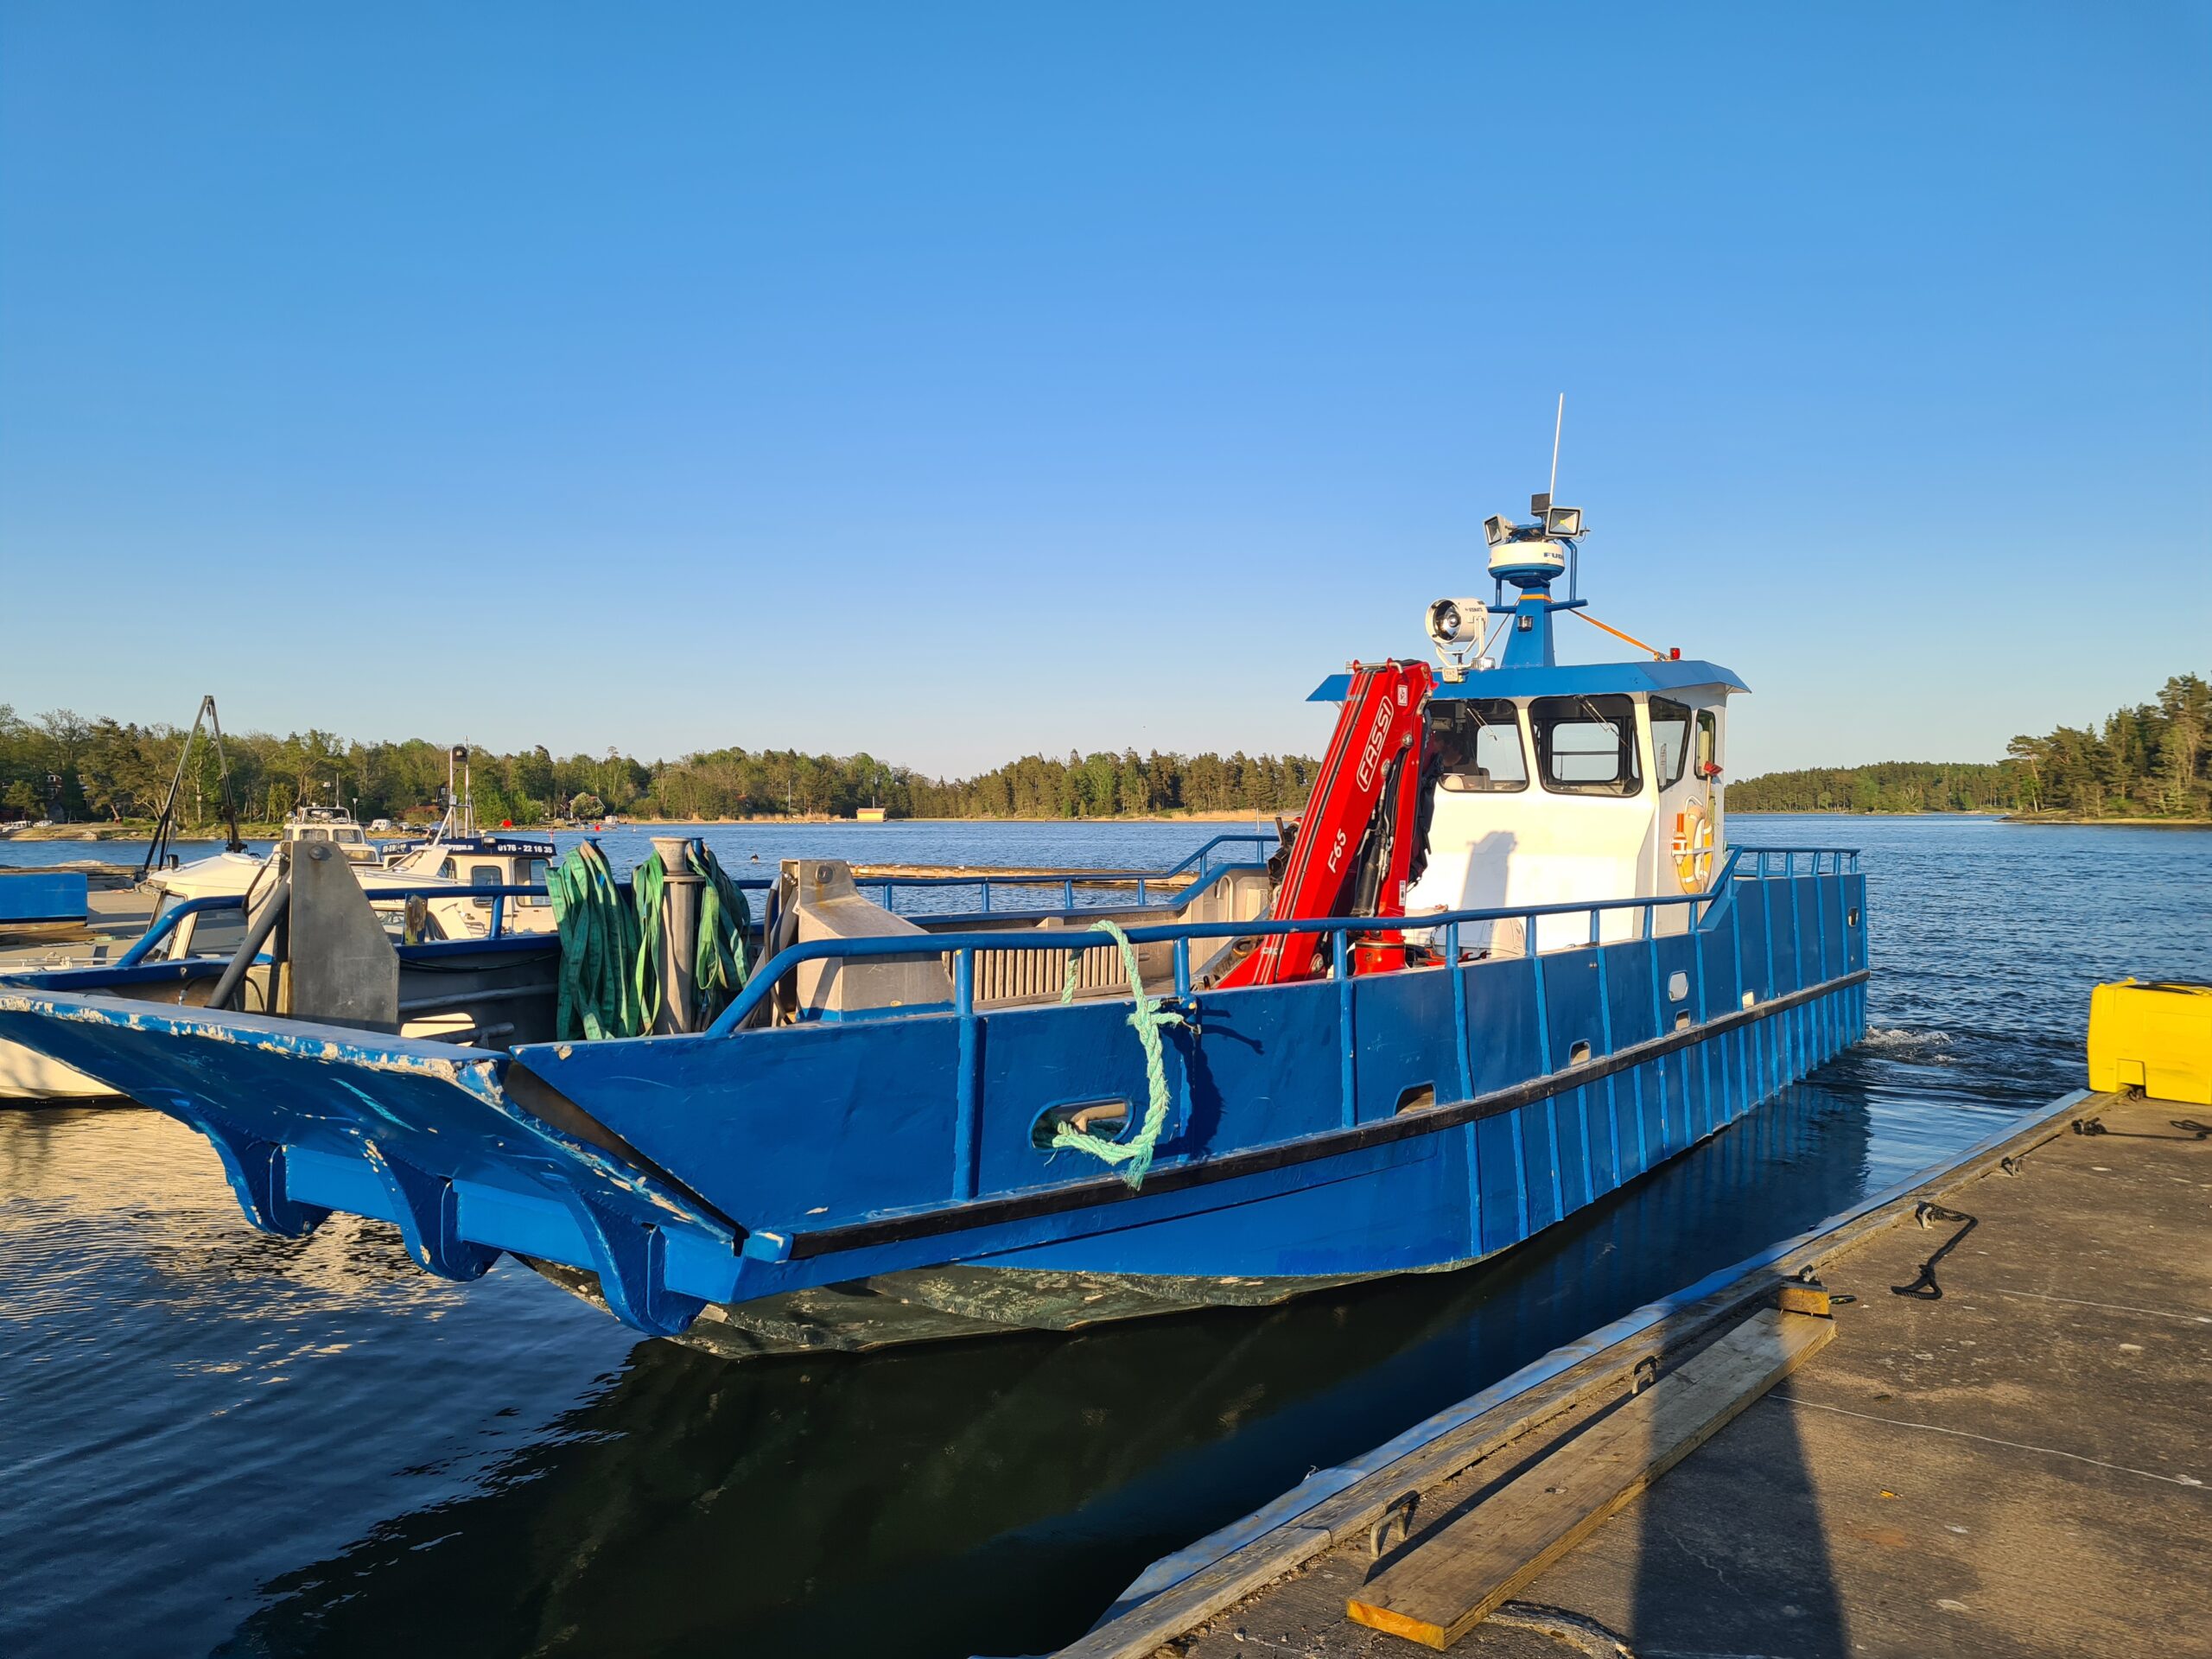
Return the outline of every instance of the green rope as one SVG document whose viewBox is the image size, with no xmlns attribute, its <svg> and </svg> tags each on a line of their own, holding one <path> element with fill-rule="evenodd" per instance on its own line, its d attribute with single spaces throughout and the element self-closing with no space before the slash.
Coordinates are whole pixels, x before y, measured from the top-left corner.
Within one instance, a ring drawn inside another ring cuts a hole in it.
<svg viewBox="0 0 2212 1659">
<path fill-rule="evenodd" d="M 1083 1150 L 1118 1168 L 1122 1179 L 1134 1190 L 1140 1188 L 1149 1169 L 1165 1124 L 1169 1100 L 1160 1028 L 1185 1023 L 1181 1014 L 1160 1007 L 1163 1000 L 1144 994 L 1135 947 L 1117 923 L 1102 918 L 1091 931 L 1106 933 L 1119 946 L 1135 1005 L 1127 1022 L 1136 1030 L 1145 1060 L 1148 1096 L 1147 1108 L 1136 1135 L 1126 1143 L 1116 1142 L 1061 1124 L 1050 1144 L 1052 1149 Z M 1068 973 L 1060 1000 L 1064 1006 L 1073 999 L 1083 950 L 1071 950 Z"/>
<path fill-rule="evenodd" d="M 587 842 L 549 873 L 547 882 L 563 945 L 556 1039 L 627 1037 L 650 1033 L 662 1011 L 661 959 L 664 945 L 661 913 L 667 873 L 656 850 L 635 870 L 626 903 L 598 844 Z M 751 918 L 745 896 L 702 842 L 690 843 L 687 864 L 704 882 L 692 968 L 702 1022 L 712 1021 L 741 990 L 752 969 L 748 941 Z"/>
</svg>

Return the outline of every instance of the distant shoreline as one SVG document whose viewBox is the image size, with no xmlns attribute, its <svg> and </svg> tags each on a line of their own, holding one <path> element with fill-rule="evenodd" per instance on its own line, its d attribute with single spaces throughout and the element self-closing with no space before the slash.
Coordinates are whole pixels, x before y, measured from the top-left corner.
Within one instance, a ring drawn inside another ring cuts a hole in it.
<svg viewBox="0 0 2212 1659">
<path fill-rule="evenodd" d="M 1275 814 L 1216 810 L 1071 818 L 1043 816 L 977 817 L 912 816 L 871 822 L 823 815 L 771 815 L 717 819 L 624 819 L 596 825 L 524 823 L 505 827 L 517 833 L 603 833 L 609 829 L 666 832 L 730 827 L 874 827 L 900 824 L 1027 824 L 1090 825 L 1252 824 L 1263 834 Z M 1840 808 L 1791 810 L 1730 808 L 1732 819 L 1770 817 L 1897 819 L 1925 817 L 1976 818 L 2025 825 L 2196 830 L 2212 829 L 2212 818 L 2081 817 L 1937 810 L 1870 810 Z M 146 840 L 153 826 L 127 823 L 73 823 L 0 833 L 0 848 L 12 842 L 111 843 Z M 241 836 L 251 840 L 275 840 L 282 826 L 240 825 Z M 370 835 L 371 840 L 406 839 L 429 835 L 431 825 Z M 179 832 L 178 839 L 194 841 L 219 839 L 220 825 Z"/>
<path fill-rule="evenodd" d="M 821 814 L 779 814 L 713 819 L 652 819 L 625 817 L 618 821 L 601 820 L 594 823 L 520 823 L 490 828 L 518 833 L 603 833 L 608 829 L 673 831 L 723 827 L 850 825 L 856 828 L 907 823 L 971 824 L 1164 825 L 1180 823 L 1271 825 L 1274 813 L 1244 811 L 1196 810 L 1167 814 L 1117 815 L 1070 818 L 1054 816 L 987 817 L 910 816 L 872 821 Z M 12 842 L 108 843 L 145 840 L 152 834 L 152 823 L 68 823 L 0 832 L 0 847 Z M 281 825 L 240 824 L 241 839 L 273 841 L 281 836 Z M 219 824 L 175 831 L 177 839 L 194 841 L 219 840 L 226 827 Z M 417 838 L 429 834 L 434 826 L 423 825 L 386 832 L 367 832 L 372 841 Z"/>
<path fill-rule="evenodd" d="M 1772 817 L 1894 819 L 1914 817 L 1984 818 L 2012 824 L 2059 827 L 2111 827 L 2192 829 L 2212 829 L 2212 817 L 2097 817 L 2023 814 L 1996 811 L 1979 812 L 1926 809 L 1909 810 L 1865 810 L 1842 808 L 1783 810 L 1729 808 L 1730 818 Z"/>
</svg>

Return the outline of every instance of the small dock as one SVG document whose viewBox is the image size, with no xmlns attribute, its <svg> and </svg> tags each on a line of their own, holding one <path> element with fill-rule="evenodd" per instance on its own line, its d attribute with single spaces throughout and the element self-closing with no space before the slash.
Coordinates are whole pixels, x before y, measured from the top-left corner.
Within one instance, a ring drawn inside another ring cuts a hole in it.
<svg viewBox="0 0 2212 1659">
<path fill-rule="evenodd" d="M 44 968 L 91 964 L 119 957 L 144 931 L 154 913 L 157 894 L 133 886 L 130 868 L 86 861 L 55 866 L 10 867 L 0 861 L 0 879 L 20 876 L 35 880 L 82 874 L 86 883 L 82 919 L 56 921 L 10 919 L 0 906 L 0 972 L 30 971 Z"/>
<path fill-rule="evenodd" d="M 1841 1659 L 1847 1656 L 2212 1654 L 2205 1605 L 2212 1559 L 2212 1110 L 2154 1099 L 2069 1095 L 1929 1175 L 1552 1355 L 1351 1465 L 1319 1471 L 1259 1513 L 1154 1566 L 1067 1659 L 1248 1659 L 1251 1654 L 1393 1656 L 1431 1649 L 1512 1659 L 1571 1654 L 1661 1659 Z"/>
</svg>

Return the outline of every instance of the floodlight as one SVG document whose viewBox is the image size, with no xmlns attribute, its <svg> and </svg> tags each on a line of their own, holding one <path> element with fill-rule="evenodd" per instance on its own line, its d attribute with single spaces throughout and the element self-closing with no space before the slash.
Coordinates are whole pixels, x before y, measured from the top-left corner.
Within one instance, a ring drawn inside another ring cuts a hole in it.
<svg viewBox="0 0 2212 1659">
<path fill-rule="evenodd" d="M 1582 510 L 1577 508 L 1560 506 L 1550 506 L 1546 511 L 1544 521 L 1547 534 L 1554 537 L 1575 537 L 1584 534 Z"/>
<path fill-rule="evenodd" d="M 1493 515 L 1484 521 L 1484 528 L 1486 543 L 1492 547 L 1498 546 L 1508 540 L 1516 527 L 1511 520 L 1502 515 Z"/>
<path fill-rule="evenodd" d="M 1440 648 L 1450 645 L 1481 645 L 1488 632 L 1489 610 L 1481 600 L 1471 598 L 1446 598 L 1433 602 L 1427 610 L 1425 628 L 1433 643 Z"/>
</svg>

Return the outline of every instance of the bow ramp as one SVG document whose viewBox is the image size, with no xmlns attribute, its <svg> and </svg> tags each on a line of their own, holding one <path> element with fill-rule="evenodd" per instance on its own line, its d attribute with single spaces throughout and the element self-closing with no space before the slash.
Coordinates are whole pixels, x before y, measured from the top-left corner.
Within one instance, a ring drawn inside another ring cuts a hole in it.
<svg viewBox="0 0 2212 1659">
<path fill-rule="evenodd" d="M 214 1144 L 240 1206 L 256 1226 L 284 1237 L 307 1235 L 334 1210 L 385 1217 L 399 1226 L 410 1255 L 426 1269 L 458 1281 L 480 1277 L 505 1250 L 598 1274 L 608 1306 L 629 1325 L 654 1335 L 677 1335 L 710 1302 L 736 1294 L 743 1230 L 683 1189 L 508 1055 L 326 1025 L 53 991 L 0 987 L 0 1039 L 36 1038 L 37 1046 L 136 1100 L 181 1119 Z"/>
</svg>

